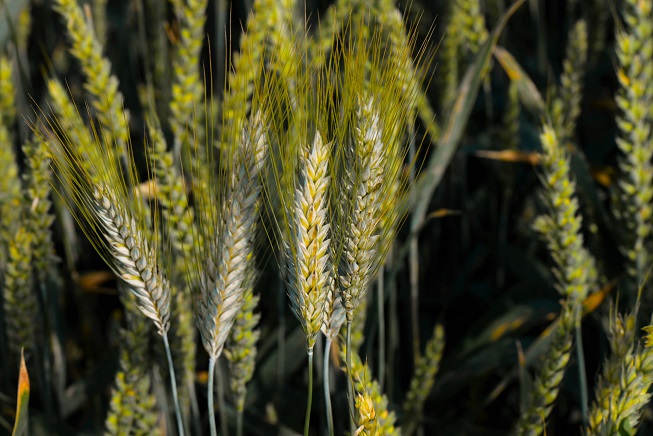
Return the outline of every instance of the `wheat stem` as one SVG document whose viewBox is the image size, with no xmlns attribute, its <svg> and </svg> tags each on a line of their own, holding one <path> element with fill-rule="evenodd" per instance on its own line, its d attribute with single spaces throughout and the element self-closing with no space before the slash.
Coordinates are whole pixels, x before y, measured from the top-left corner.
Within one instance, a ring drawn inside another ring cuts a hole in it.
<svg viewBox="0 0 653 436">
<path fill-rule="evenodd" d="M 310 417 L 312 405 L 313 379 L 313 350 L 312 348 L 308 350 L 308 373 L 309 377 L 308 382 L 308 394 L 306 410 L 305 418 L 304 431 L 304 436 L 309 436 L 310 421 Z"/>
<path fill-rule="evenodd" d="M 329 374 L 330 366 L 330 351 L 332 342 L 331 338 L 327 336 L 326 339 L 324 352 L 323 373 L 323 382 L 325 405 L 327 421 L 327 432 L 329 436 L 334 436 L 334 427 L 332 405 L 331 407 L 330 388 Z"/>
<path fill-rule="evenodd" d="M 215 423 L 214 393 L 215 366 L 217 359 L 212 357 L 209 359 L 208 378 L 208 410 L 209 416 L 210 436 L 217 436 L 217 431 Z"/>
<path fill-rule="evenodd" d="M 349 405 L 350 417 L 350 425 L 352 435 L 355 431 L 354 410 L 354 398 L 352 377 L 351 362 L 351 330 L 352 322 L 348 317 L 347 321 L 346 342 L 346 356 L 347 378 L 347 388 Z"/>
<path fill-rule="evenodd" d="M 168 364 L 170 380 L 171 380 L 171 386 L 174 404 L 179 436 L 184 436 L 184 428 L 180 406 L 178 396 L 176 384 L 176 380 L 172 357 L 168 340 L 167 333 L 162 336 L 163 338 Z"/>
<path fill-rule="evenodd" d="M 379 356 L 378 379 L 382 389 L 384 385 L 385 365 L 385 358 L 386 354 L 385 347 L 386 338 L 385 319 L 384 301 L 385 279 L 384 281 L 385 268 L 381 265 L 377 280 L 377 308 L 379 320 L 378 330 L 379 338 Z"/>
</svg>

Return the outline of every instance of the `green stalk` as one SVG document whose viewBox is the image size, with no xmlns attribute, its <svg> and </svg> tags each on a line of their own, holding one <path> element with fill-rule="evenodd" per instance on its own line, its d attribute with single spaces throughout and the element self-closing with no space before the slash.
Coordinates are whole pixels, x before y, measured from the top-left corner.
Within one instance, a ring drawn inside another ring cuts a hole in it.
<svg viewBox="0 0 653 436">
<path fill-rule="evenodd" d="M 244 414 L 243 410 L 238 410 L 237 413 L 237 420 L 236 424 L 237 428 L 237 436 L 243 436 L 243 414 Z"/>
<path fill-rule="evenodd" d="M 211 358 L 209 359 L 208 378 L 208 410 L 209 416 L 210 436 L 217 436 L 217 431 L 215 423 L 214 391 L 215 366 L 217 359 Z"/>
<path fill-rule="evenodd" d="M 309 436 L 310 418 L 312 403 L 313 379 L 313 350 L 312 348 L 308 350 L 308 372 L 309 376 L 308 385 L 308 395 L 306 411 L 305 419 L 304 432 L 304 436 Z"/>
<path fill-rule="evenodd" d="M 378 327 L 379 341 L 379 354 L 378 379 L 381 387 L 383 390 L 385 377 L 385 346 L 386 338 L 384 304 L 384 286 L 385 288 L 384 279 L 385 270 L 383 266 L 381 266 L 378 276 L 377 283 L 377 306 L 379 321 Z"/>
<path fill-rule="evenodd" d="M 171 382 L 171 386 L 174 404 L 179 436 L 184 436 L 184 429 L 181 411 L 178 396 L 176 384 L 176 380 L 174 368 L 168 338 L 166 333 L 162 336 L 164 342 L 169 369 L 169 373 Z"/>
<path fill-rule="evenodd" d="M 328 436 L 334 436 L 334 432 L 333 415 L 330 396 L 329 369 L 329 360 L 330 351 L 332 340 L 328 336 L 325 343 L 323 365 L 323 383 L 325 404 L 327 421 Z"/>
<path fill-rule="evenodd" d="M 347 322 L 346 341 L 346 356 L 347 378 L 347 387 L 348 397 L 350 416 L 350 426 L 351 434 L 355 434 L 355 428 L 354 415 L 355 411 L 354 406 L 354 397 L 352 377 L 351 373 L 352 369 L 351 362 L 351 322 L 348 318 Z"/>
<path fill-rule="evenodd" d="M 584 353 L 582 339 L 582 331 L 580 323 L 580 320 L 576 320 L 575 333 L 576 349 L 578 365 L 580 389 L 582 420 L 583 425 L 587 426 L 589 422 L 588 401 L 588 389 L 586 375 L 586 371 Z"/>
</svg>

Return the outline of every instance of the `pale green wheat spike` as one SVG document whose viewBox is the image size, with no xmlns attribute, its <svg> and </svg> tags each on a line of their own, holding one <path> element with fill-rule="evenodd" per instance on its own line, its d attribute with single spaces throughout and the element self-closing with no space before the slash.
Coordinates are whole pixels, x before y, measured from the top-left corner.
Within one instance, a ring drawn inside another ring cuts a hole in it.
<svg viewBox="0 0 653 436">
<path fill-rule="evenodd" d="M 404 422 L 402 429 L 404 434 L 410 435 L 419 423 L 420 417 L 426 399 L 432 390 L 439 367 L 445 343 L 444 336 L 444 328 L 440 325 L 436 325 L 432 336 L 427 343 L 424 354 L 420 356 L 415 365 L 415 371 L 411 381 L 409 390 L 406 395 L 403 408 L 404 412 Z"/>
<path fill-rule="evenodd" d="M 632 352 L 627 361 L 622 362 L 618 383 L 618 390 L 614 392 L 607 407 L 601 407 L 599 423 L 588 430 L 588 434 L 595 435 L 635 435 L 641 419 L 643 409 L 649 402 L 651 395 L 648 391 L 651 385 L 650 362 L 645 369 L 637 364 L 643 361 L 650 361 L 651 349 L 645 348 L 639 360 L 633 359 Z"/>
<path fill-rule="evenodd" d="M 75 0 L 57 0 L 55 8 L 64 19 L 72 46 L 70 52 L 80 63 L 83 71 L 86 76 L 85 88 L 92 96 L 93 107 L 97 112 L 97 116 L 105 130 L 102 134 L 107 137 L 109 144 L 114 141 L 120 155 L 126 156 L 126 150 L 129 137 L 127 122 L 127 115 L 123 109 L 124 103 L 122 93 L 118 90 L 119 84 L 118 80 L 111 72 L 111 65 L 108 59 L 102 55 L 102 46 L 96 37 L 93 29 L 85 19 L 82 9 Z"/>
<path fill-rule="evenodd" d="M 438 70 L 439 70 L 437 82 L 442 96 L 439 103 L 440 112 L 446 114 L 452 109 L 454 101 L 456 100 L 460 78 L 460 67 L 458 59 L 458 54 L 462 43 L 461 28 L 457 25 L 459 9 L 452 4 L 449 9 L 445 33 L 441 47 L 438 51 Z"/>
<path fill-rule="evenodd" d="M 9 130 L 14 123 L 16 114 L 15 103 L 14 88 L 12 78 L 12 68 L 9 60 L 5 55 L 0 55 L 0 124 L 4 125 Z"/>
<path fill-rule="evenodd" d="M 204 108 L 204 85 L 201 79 L 199 70 L 201 50 L 205 35 L 204 28 L 206 17 L 207 0 L 189 0 L 182 6 L 180 18 L 180 36 L 172 67 L 173 81 L 171 96 L 169 122 L 176 139 L 184 146 L 189 146 L 193 140 L 193 135 L 200 145 L 204 143 L 205 138 L 203 114 Z"/>
<path fill-rule="evenodd" d="M 282 72 L 283 80 L 289 80 L 294 78 L 297 60 L 292 53 L 287 53 L 288 50 L 295 51 L 286 45 L 282 47 L 272 45 L 270 38 L 274 37 L 277 42 L 287 42 L 287 38 L 280 38 L 278 35 L 287 31 L 288 24 L 283 22 L 284 10 L 288 1 L 280 2 L 273 0 L 256 0 L 248 17 L 246 30 L 241 36 L 238 52 L 233 55 L 232 66 L 229 70 L 222 108 L 222 132 L 220 136 L 220 148 L 227 151 L 237 148 L 240 139 L 239 135 L 245 125 L 254 94 L 262 87 L 262 67 L 265 59 L 270 59 L 277 64 L 275 68 Z M 283 48 L 284 52 L 279 52 L 279 48 Z"/>
<path fill-rule="evenodd" d="M 254 236 L 261 185 L 259 178 L 267 156 L 268 146 L 263 115 L 259 110 L 253 117 L 248 127 L 241 132 L 241 142 L 228 177 L 228 190 L 222 197 L 216 198 L 210 193 L 204 196 L 198 207 L 215 208 L 211 201 L 223 201 L 218 208 L 220 216 L 199 224 L 207 246 L 204 252 L 206 265 L 202 268 L 198 294 L 194 297 L 196 320 L 204 346 L 212 360 L 220 356 L 236 316 L 244 302 L 244 293 L 251 285 L 254 274 Z M 212 217 L 213 212 L 209 211 L 202 216 Z M 208 228 L 215 224 L 218 228 Z"/>
<path fill-rule="evenodd" d="M 193 209 L 188 200 L 186 184 L 180 170 L 176 164 L 172 151 L 168 151 L 167 143 L 159 126 L 154 122 L 148 122 L 150 145 L 148 156 L 156 182 L 156 194 L 157 200 L 162 207 L 162 214 L 164 221 L 164 227 L 170 239 L 174 256 L 180 256 L 188 252 L 193 245 L 197 243 L 203 244 L 201 237 L 197 232 Z M 187 262 L 195 259 L 186 259 Z"/>
<path fill-rule="evenodd" d="M 158 414 L 156 400 L 151 390 L 150 353 L 149 354 L 151 325 L 129 298 L 125 298 L 126 328 L 120 332 L 121 341 L 119 369 L 115 377 L 111 395 L 109 409 L 105 422 L 105 435 L 145 435 L 161 433 L 158 423 Z"/>
<path fill-rule="evenodd" d="M 462 46 L 470 53 L 474 54 L 478 52 L 483 43 L 488 39 L 488 33 L 485 24 L 485 20 L 481 10 L 480 0 L 456 0 L 452 7 L 459 9 L 454 15 L 456 18 L 456 25 L 459 27 Z"/>
<path fill-rule="evenodd" d="M 0 180 L 0 247 L 0 268 L 2 268 L 7 256 L 6 249 L 10 240 L 14 238 L 17 226 L 20 221 L 20 215 L 22 199 L 22 191 L 16 159 L 13 147 L 13 139 L 10 131 L 15 119 L 15 106 L 14 89 L 12 78 L 11 64 L 6 56 L 0 56 L 0 172 L 3 176 Z"/>
<path fill-rule="evenodd" d="M 388 70 L 392 72 L 389 77 L 394 87 L 398 88 L 399 94 L 402 99 L 402 104 L 406 106 L 405 110 L 409 112 L 408 118 L 412 118 L 416 112 L 424 124 L 426 130 L 429 134 L 433 143 L 439 138 L 440 128 L 435 120 L 435 114 L 424 92 L 421 87 L 422 79 L 416 65 L 422 60 L 417 58 L 417 62 L 412 59 L 410 50 L 414 45 L 414 35 L 410 35 L 404 24 L 403 18 L 399 10 L 394 6 L 393 2 L 383 1 L 382 6 L 382 14 L 381 18 L 383 29 L 388 35 L 387 40 L 389 47 L 386 61 Z"/>
<path fill-rule="evenodd" d="M 0 172 L 3 176 L 0 179 L 0 245 L 2 248 L 0 251 L 0 267 L 4 266 L 7 254 L 6 248 L 15 235 L 15 231 L 20 221 L 22 198 L 22 189 L 15 156 L 9 131 L 5 125 L 0 122 Z"/>
<path fill-rule="evenodd" d="M 91 132 L 84 123 L 82 116 L 78 109 L 72 101 L 69 93 L 59 80 L 50 78 L 47 82 L 47 86 L 49 94 L 49 103 L 51 108 L 56 116 L 57 126 L 67 137 L 71 145 L 74 145 L 78 153 L 86 158 L 80 160 L 78 163 L 90 174 L 94 174 L 93 163 L 90 157 L 97 146 Z"/>
<path fill-rule="evenodd" d="M 388 397 L 383 393 L 379 384 L 372 376 L 371 371 L 367 364 L 363 362 L 359 354 L 355 352 L 351 354 L 351 373 L 354 383 L 356 394 L 368 398 L 371 404 L 363 404 L 367 410 L 374 410 L 374 419 L 378 428 L 379 434 L 386 435 L 398 435 L 401 431 L 395 427 L 396 415 L 388 409 Z M 341 358 L 344 363 L 346 357 L 346 345 L 341 346 Z M 345 366 L 343 370 L 348 371 Z"/>
<path fill-rule="evenodd" d="M 333 48 L 336 38 L 341 31 L 347 20 L 352 15 L 354 0 L 337 0 L 335 3 L 329 6 L 324 15 L 319 17 L 319 25 L 313 37 L 309 40 L 308 49 L 308 55 L 310 59 L 310 63 L 317 68 L 322 68 L 327 62 L 328 56 Z"/>
<path fill-rule="evenodd" d="M 589 421 L 588 434 L 597 434 L 598 430 L 605 425 L 615 407 L 614 401 L 621 395 L 621 377 L 623 368 L 633 366 L 633 355 L 636 320 L 634 313 L 624 315 L 617 313 L 615 309 L 611 307 L 611 314 L 609 318 L 608 339 L 611 355 L 604 361 L 598 381 L 595 388 L 595 400 L 589 410 Z"/>
<path fill-rule="evenodd" d="M 560 143 L 564 145 L 573 140 L 575 136 L 576 124 L 581 111 L 581 104 L 583 92 L 583 80 L 587 62 L 588 44 L 587 26 L 585 20 L 578 20 L 569 34 L 566 55 L 563 64 L 563 71 L 558 95 L 554 99 L 551 113 L 552 123 L 559 136 Z"/>
<path fill-rule="evenodd" d="M 370 97 L 362 97 L 359 103 L 355 132 L 354 145 L 349 153 L 351 162 L 347 170 L 347 175 L 351 199 L 343 204 L 351 203 L 351 211 L 344 211 L 347 215 L 340 224 L 341 228 L 342 253 L 340 258 L 339 291 L 345 308 L 348 324 L 353 320 L 354 312 L 375 276 L 380 261 L 379 257 L 382 252 L 379 246 L 379 225 L 381 216 L 383 178 L 386 165 L 386 154 L 382 140 L 382 129 L 380 115 L 374 99 Z"/>
<path fill-rule="evenodd" d="M 572 177 L 569 155 L 565 147 L 560 144 L 556 133 L 551 126 L 545 126 L 541 139 L 543 149 L 542 164 L 544 190 L 541 195 L 542 200 L 549 210 L 548 214 L 537 218 L 534 227 L 544 238 L 554 262 L 553 272 L 556 280 L 556 288 L 561 295 L 569 299 L 575 305 L 586 297 L 590 289 L 593 289 L 597 279 L 597 272 L 594 258 L 584 246 L 582 231 L 582 218 L 579 212 L 579 207 L 575 192 L 576 184 Z"/>
<path fill-rule="evenodd" d="M 55 218 L 51 211 L 51 176 L 50 161 L 45 143 L 40 139 L 26 143 L 23 150 L 27 159 L 27 165 L 28 169 L 24 176 L 25 181 L 26 221 L 32 235 L 33 251 L 33 264 L 42 282 L 45 278 L 48 268 L 56 257 L 55 256 L 51 226 Z"/>
<path fill-rule="evenodd" d="M 538 435 L 544 432 L 546 421 L 555 404 L 566 367 L 569 361 L 572 349 L 574 329 L 578 318 L 578 306 L 573 305 L 563 302 L 563 308 L 557 323 L 553 328 L 550 348 L 545 356 L 540 368 L 524 403 L 516 429 L 517 435 Z"/>
<path fill-rule="evenodd" d="M 258 326 L 261 314 L 255 312 L 260 298 L 250 290 L 245 293 L 243 307 L 236 317 L 228 339 L 224 353 L 228 361 L 231 374 L 231 387 L 234 397 L 235 408 L 238 413 L 243 413 L 245 409 L 245 401 L 247 389 L 247 385 L 252 378 L 254 373 L 257 351 L 257 344 L 260 337 L 260 330 Z"/>
<path fill-rule="evenodd" d="M 651 261 L 651 221 L 653 214 L 653 143 L 651 131 L 651 119 L 653 108 L 653 89 L 650 85 L 653 80 L 653 3 L 639 0 L 628 0 L 623 2 L 623 28 L 617 29 L 616 42 L 616 50 L 618 62 L 617 76 L 620 84 L 620 89 L 616 98 L 619 114 L 617 118 L 618 133 L 617 144 L 622 154 L 619 160 L 618 200 L 613 210 L 623 228 L 621 249 L 628 261 L 627 271 L 634 282 L 630 285 L 631 301 L 635 299 L 634 292 L 642 282 L 645 272 Z"/>
<path fill-rule="evenodd" d="M 38 305 L 36 295 L 33 289 L 32 262 L 32 253 L 33 235 L 25 227 L 19 227 L 9 242 L 7 262 L 4 271 L 4 282 L 3 297 L 5 325 L 9 348 L 12 356 L 19 356 L 21 348 L 32 348 L 35 339 L 36 329 L 38 322 Z"/>
</svg>

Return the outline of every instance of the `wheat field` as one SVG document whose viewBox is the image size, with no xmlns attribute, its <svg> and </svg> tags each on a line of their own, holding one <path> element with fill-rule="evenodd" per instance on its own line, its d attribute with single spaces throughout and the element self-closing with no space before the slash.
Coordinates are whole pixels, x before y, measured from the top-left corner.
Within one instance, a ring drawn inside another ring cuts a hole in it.
<svg viewBox="0 0 653 436">
<path fill-rule="evenodd" d="M 449 0 L 398 2 L 389 0 L 0 0 L 0 434 L 23 435 L 611 435 L 653 434 L 653 332 L 653 5 L 648 1 Z"/>
</svg>

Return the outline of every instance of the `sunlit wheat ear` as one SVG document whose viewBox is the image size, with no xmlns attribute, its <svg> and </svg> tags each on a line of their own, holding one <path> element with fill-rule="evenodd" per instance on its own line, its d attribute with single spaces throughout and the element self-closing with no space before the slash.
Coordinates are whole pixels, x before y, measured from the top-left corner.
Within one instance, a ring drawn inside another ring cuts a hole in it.
<svg viewBox="0 0 653 436">
<path fill-rule="evenodd" d="M 328 194 L 330 180 L 329 167 L 330 144 L 324 142 L 317 131 L 313 143 L 307 154 L 302 160 L 302 168 L 298 186 L 295 192 L 294 214 L 291 218 L 290 245 L 286 248 L 287 254 L 286 264 L 289 296 L 292 310 L 305 332 L 307 349 L 312 350 L 323 323 L 326 298 L 331 286 L 331 267 L 329 247 Z"/>
<path fill-rule="evenodd" d="M 261 189 L 260 176 L 267 154 L 268 146 L 263 115 L 260 111 L 255 113 L 248 127 L 242 131 L 240 146 L 236 154 L 228 180 L 228 187 L 221 200 L 217 218 L 200 223 L 204 228 L 199 230 L 205 235 L 208 248 L 206 253 L 205 266 L 199 284 L 199 293 L 194 297 L 197 322 L 203 344 L 212 359 L 217 359 L 221 353 L 236 315 L 243 305 L 243 293 L 251 286 L 254 270 L 253 256 L 254 250 L 255 226 L 258 217 L 257 204 Z M 199 206 L 209 208 L 215 206 L 204 201 Z M 207 212 L 204 216 L 211 217 L 212 212 Z M 216 228 L 206 228 L 216 224 Z"/>
<path fill-rule="evenodd" d="M 351 165 L 346 169 L 350 193 L 350 210 L 345 212 L 341 224 L 342 252 L 340 256 L 339 291 L 346 311 L 348 323 L 352 321 L 355 308 L 368 288 L 379 262 L 379 228 L 382 204 L 382 190 L 386 156 L 382 137 L 380 117 L 373 98 L 367 97 L 360 101 L 355 130 L 354 146 L 350 153 Z"/>
<path fill-rule="evenodd" d="M 154 252 L 143 235 L 134 219 L 116 199 L 109 186 L 97 185 L 93 192 L 94 206 L 98 219 L 102 225 L 103 235 L 110 247 L 115 260 L 115 267 L 121 278 L 130 285 L 129 289 L 136 300 L 138 307 L 143 314 L 154 321 L 158 332 L 162 336 L 168 331 L 170 310 L 170 289 L 167 281 L 158 269 Z"/>
</svg>

